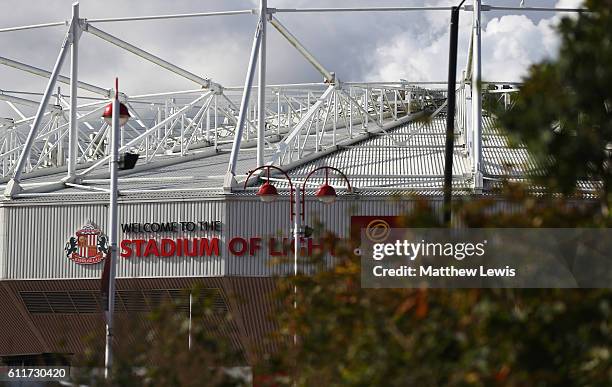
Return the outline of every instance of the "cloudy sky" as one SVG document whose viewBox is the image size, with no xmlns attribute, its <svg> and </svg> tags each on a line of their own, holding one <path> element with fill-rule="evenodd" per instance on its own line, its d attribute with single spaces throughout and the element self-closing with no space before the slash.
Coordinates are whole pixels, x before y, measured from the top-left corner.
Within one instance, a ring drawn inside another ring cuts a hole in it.
<svg viewBox="0 0 612 387">
<path fill-rule="evenodd" d="M 444 80 L 447 67 L 449 11 L 400 13 L 281 14 L 277 17 L 294 33 L 329 70 L 336 72 L 340 79 L 348 81 Z M 250 15 L 240 15 L 161 21 L 147 21 L 97 24 L 97 27 L 200 75 L 229 86 L 242 85 L 257 17 Z M 553 25 L 559 16 L 548 12 L 525 15 L 497 12 L 483 12 L 483 71 L 485 80 L 518 81 L 530 63 L 555 55 L 558 43 Z M 194 88 L 194 84 L 157 67 L 91 35 L 85 33 L 81 39 L 80 79 L 110 89 L 115 74 L 120 77 L 123 89 L 129 94 Z M 81 0 L 81 18 L 96 18 L 243 9 L 256 8 L 258 0 L 233 0 L 224 2 L 209 0 L 130 0 Z M 66 28 L 62 26 L 28 31 L 0 33 L 0 55 L 50 70 L 55 60 Z M 321 77 L 270 25 L 268 43 L 268 83 L 320 81 Z M 1 0 L 0 5 L 0 27 L 6 27 L 67 20 L 70 16 L 72 0 Z M 342 0 L 268 0 L 269 7 L 288 7 L 453 5 L 459 1 L 439 0 Z M 6 67 L 0 67 L 0 90 L 42 91 L 45 83 L 43 79 Z M 461 12 L 459 71 L 465 66 L 471 12 Z M 581 0 L 525 0 L 528 6 L 577 6 Z M 489 4 L 518 6 L 520 0 L 489 0 Z M 63 73 L 68 74 L 69 61 L 65 62 Z"/>
</svg>

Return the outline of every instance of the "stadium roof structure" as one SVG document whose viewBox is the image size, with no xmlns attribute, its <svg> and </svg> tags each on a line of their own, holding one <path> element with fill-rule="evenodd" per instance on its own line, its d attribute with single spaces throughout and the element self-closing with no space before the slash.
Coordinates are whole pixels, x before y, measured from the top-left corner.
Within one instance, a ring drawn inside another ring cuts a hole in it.
<svg viewBox="0 0 612 387">
<path fill-rule="evenodd" d="M 121 172 L 120 187 L 121 195 L 214 195 L 245 192 L 243 186 L 247 174 L 258 166 L 274 165 L 284 169 L 298 182 L 315 166 L 329 165 L 342 169 L 360 193 L 416 192 L 434 194 L 441 192 L 443 180 L 445 121 L 447 94 L 444 82 L 413 82 L 402 80 L 383 82 L 347 82 L 320 62 L 280 20 L 285 13 L 340 12 L 389 12 L 450 11 L 452 7 L 389 7 L 280 9 L 267 7 L 265 0 L 258 9 L 186 14 L 87 19 L 80 16 L 78 3 L 74 3 L 70 20 L 27 26 L 3 28 L 1 32 L 68 26 L 62 46 L 52 71 L 0 56 L 0 64 L 49 79 L 39 101 L 21 91 L 0 91 L 0 99 L 16 112 L 16 117 L 0 119 L 0 185 L 6 200 L 82 197 L 103 197 L 109 193 L 110 127 L 101 118 L 102 111 L 116 91 L 79 81 L 78 62 L 80 36 L 85 32 L 136 55 L 194 83 L 194 89 L 139 95 L 120 94 L 120 99 L 128 108 L 132 118 L 121 130 L 121 152 L 139 153 L 140 158 L 134 170 Z M 482 81 L 480 21 L 481 13 L 489 10 L 554 11 L 574 12 L 580 9 L 496 7 L 474 0 L 461 8 L 472 15 L 471 38 L 467 61 L 456 90 L 455 147 L 453 161 L 453 187 L 468 192 L 482 192 L 492 182 L 508 178 L 521 178 L 535 166 L 524 148 L 510 146 L 507 139 L 482 108 L 483 91 L 508 107 L 518 84 Z M 205 76 L 193 73 L 101 29 L 104 23 L 208 17 L 229 17 L 238 14 L 251 14 L 257 19 L 244 87 L 226 87 Z M 265 83 L 266 60 L 266 38 L 271 26 L 282 36 L 322 75 L 322 83 L 269 85 Z M 70 93 L 65 95 L 55 91 L 56 83 L 69 83 Z M 70 53 L 70 77 L 61 76 L 60 71 Z M 332 178 L 332 184 L 341 190 L 342 184 Z M 253 81 L 259 63 L 258 85 Z M 35 109 L 36 114 L 28 115 L 27 109 Z"/>
</svg>

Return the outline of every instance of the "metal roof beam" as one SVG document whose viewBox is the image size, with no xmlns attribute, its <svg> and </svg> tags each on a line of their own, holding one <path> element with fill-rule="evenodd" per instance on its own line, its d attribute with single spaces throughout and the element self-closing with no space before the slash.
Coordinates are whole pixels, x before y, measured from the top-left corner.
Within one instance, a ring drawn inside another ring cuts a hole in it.
<svg viewBox="0 0 612 387">
<path fill-rule="evenodd" d="M 135 21 L 162 20 L 175 19 L 199 17 L 218 16 L 238 15 L 245 14 L 254 14 L 256 10 L 250 9 L 243 10 L 211 12 L 210 12 L 179 14 L 153 15 L 147 16 L 108 18 L 92 19 L 87 19 L 87 23 L 103 23 L 112 22 Z"/>
<path fill-rule="evenodd" d="M 339 8 L 280 8 L 274 9 L 274 12 L 281 13 L 314 13 L 347 12 L 395 12 L 418 11 L 447 11 L 452 9 L 448 6 L 444 7 L 430 7 L 425 6 L 421 7 L 361 7 Z"/>
<path fill-rule="evenodd" d="M 322 74 L 326 82 L 331 83 L 335 83 L 335 74 L 329 71 L 308 51 L 288 29 L 276 18 L 273 15 L 270 19 L 270 23 L 275 27 L 280 34 L 288 40 L 290 44 L 294 46 L 306 59 L 310 63 Z"/>
<path fill-rule="evenodd" d="M 51 78 L 51 72 L 20 62 L 4 57 L 0 57 L 0 64 L 15 68 L 36 75 L 46 78 Z M 109 89 L 105 89 L 85 82 L 79 81 L 78 84 L 78 88 L 89 91 L 96 94 L 101 95 L 107 98 L 109 97 L 110 93 Z M 57 76 L 57 81 L 66 84 L 70 84 L 70 78 L 60 75 Z"/>
<path fill-rule="evenodd" d="M 20 26 L 4 28 L 0 29 L 0 33 L 4 32 L 8 32 L 24 30 L 43 28 L 57 26 L 64 26 L 68 24 L 65 20 L 61 22 L 55 22 L 39 24 L 31 25 Z"/>
<path fill-rule="evenodd" d="M 154 55 L 144 50 L 103 31 L 87 23 L 84 24 L 83 30 L 106 41 L 153 63 L 165 69 L 202 86 L 203 88 L 208 89 L 216 85 L 209 79 L 203 78 L 169 62 Z"/>
<path fill-rule="evenodd" d="M 501 10 L 518 11 L 524 11 L 547 12 L 579 12 L 577 13 L 586 12 L 592 12 L 586 8 L 572 8 L 562 7 L 558 8 L 552 7 L 521 7 L 499 6 L 487 5 L 483 4 L 481 7 L 481 11 L 497 11 Z M 469 5 L 466 5 L 464 10 L 469 11 L 473 10 L 473 7 Z"/>
<path fill-rule="evenodd" d="M 40 104 L 39 102 L 27 99 L 14 96 L 7 94 L 2 90 L 0 90 L 0 100 L 11 102 L 23 105 L 37 108 Z M 57 105 L 50 103 L 49 102 L 49 107 L 57 107 Z"/>
</svg>

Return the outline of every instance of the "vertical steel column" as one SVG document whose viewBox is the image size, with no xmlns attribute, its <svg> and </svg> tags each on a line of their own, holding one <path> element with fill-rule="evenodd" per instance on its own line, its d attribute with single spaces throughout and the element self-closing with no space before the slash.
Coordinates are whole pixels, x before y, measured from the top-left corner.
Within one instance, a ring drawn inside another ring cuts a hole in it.
<svg viewBox="0 0 612 387">
<path fill-rule="evenodd" d="M 249 101 L 257 59 L 257 54 L 259 50 L 261 39 L 261 34 L 262 24 L 260 18 L 254 36 L 249 65 L 246 76 L 239 114 L 238 121 L 236 125 L 230 158 L 226 175 L 224 181 L 224 189 L 230 189 L 235 183 L 235 178 L 238 155 L 242 138 L 247 112 L 249 105 Z"/>
<path fill-rule="evenodd" d="M 63 137 L 60 132 L 59 127 L 60 126 L 59 121 L 59 116 L 55 114 L 53 128 L 55 131 L 56 143 L 55 147 L 57 152 L 56 153 L 55 162 L 57 166 L 61 166 L 65 164 L 63 147 L 64 143 Z M 57 90 L 56 105 L 61 105 L 61 89 L 58 85 Z M 52 152 L 50 149 L 49 156 L 51 158 L 53 158 Z"/>
<path fill-rule="evenodd" d="M 472 95 L 472 110 L 473 142 L 473 156 L 474 162 L 473 166 L 474 180 L 474 190 L 481 190 L 483 185 L 482 178 L 482 102 L 481 79 L 481 0 L 473 0 L 473 32 L 472 36 L 473 40 L 472 63 L 473 68 L 472 75 L 471 91 Z"/>
<path fill-rule="evenodd" d="M 112 122 L 111 148 L 110 169 L 110 192 L 108 238 L 109 238 L 109 251 L 108 258 L 110 262 L 109 278 L 108 309 L 106 323 L 105 373 L 105 378 L 109 379 L 113 361 L 112 351 L 113 329 L 113 320 L 115 300 L 115 285 L 118 235 L 118 176 L 120 123 L 119 122 L 120 106 L 118 98 L 118 80 L 116 80 L 115 87 L 115 98 L 113 99 Z"/>
<path fill-rule="evenodd" d="M 257 146 L 257 168 L 264 165 L 265 128 L 266 124 L 265 120 L 266 116 L 265 104 L 266 92 L 266 36 L 267 14 L 267 0 L 260 0 L 260 16 L 261 34 L 259 52 L 259 57 L 258 102 L 258 123 Z"/>
<path fill-rule="evenodd" d="M 459 11 L 459 7 L 452 7 L 451 13 L 450 28 L 449 60 L 447 94 L 447 110 L 446 131 L 445 154 L 444 179 L 444 220 L 445 224 L 450 224 L 451 218 L 452 186 L 452 171 L 453 165 L 454 143 L 455 114 L 456 98 L 456 78 L 457 56 L 458 34 Z"/>
</svg>

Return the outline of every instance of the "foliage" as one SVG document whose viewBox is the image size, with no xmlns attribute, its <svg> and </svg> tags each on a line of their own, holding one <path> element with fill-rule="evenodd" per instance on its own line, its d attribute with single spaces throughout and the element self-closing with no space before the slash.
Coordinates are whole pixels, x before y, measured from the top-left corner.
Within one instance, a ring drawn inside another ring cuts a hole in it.
<svg viewBox="0 0 612 387">
<path fill-rule="evenodd" d="M 279 297 L 286 301 L 279 317 L 283 331 L 289 338 L 295 333 L 299 339 L 297 345 L 290 344 L 280 353 L 281 367 L 271 370 L 264 364 L 259 372 L 270 373 L 290 370 L 297 385 L 388 386 L 422 385 L 477 386 L 499 385 L 510 386 L 603 386 L 612 383 L 612 291 L 605 289 L 376 289 L 365 289 L 360 286 L 361 262 L 347 250 L 340 254 L 338 266 L 315 274 L 283 279 L 279 284 Z M 592 215 L 598 211 L 597 205 L 577 207 L 566 201 L 533 198 L 521 185 L 507 185 L 502 194 L 511 201 L 523 206 L 517 213 L 500 214 L 493 210 L 496 200 L 470 198 L 457 205 L 456 213 L 466 225 L 473 227 L 601 227 L 601 219 Z M 432 209 L 424 202 L 404 220 L 413 227 L 433 227 Z M 294 286 L 297 286 L 297 308 L 293 308 Z"/>
<path fill-rule="evenodd" d="M 606 211 L 612 200 L 610 189 L 612 178 L 610 154 L 612 147 L 612 72 L 609 67 L 612 62 L 612 0 L 588 0 L 587 5 L 593 12 L 582 13 L 578 18 L 563 18 L 560 24 L 561 45 L 558 59 L 534 65 L 514 101 L 511 109 L 497 112 L 500 125 L 525 143 L 544 168 L 536 174 L 537 179 L 552 191 L 575 192 L 578 181 L 590 179 L 601 182 L 601 198 Z"/>
</svg>

